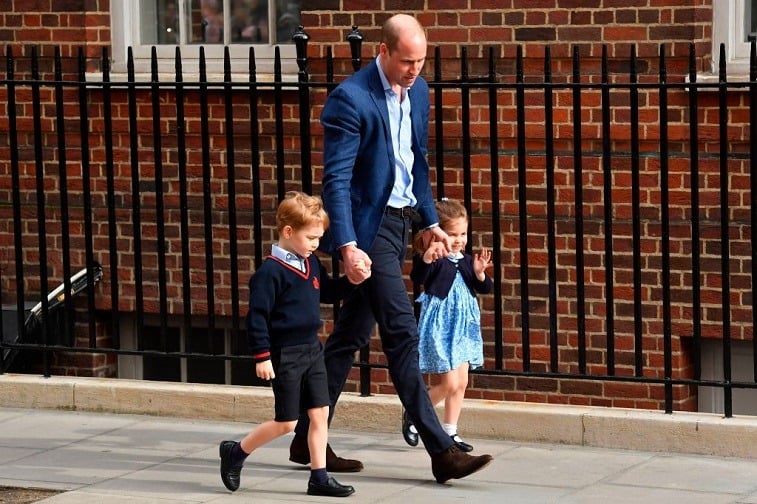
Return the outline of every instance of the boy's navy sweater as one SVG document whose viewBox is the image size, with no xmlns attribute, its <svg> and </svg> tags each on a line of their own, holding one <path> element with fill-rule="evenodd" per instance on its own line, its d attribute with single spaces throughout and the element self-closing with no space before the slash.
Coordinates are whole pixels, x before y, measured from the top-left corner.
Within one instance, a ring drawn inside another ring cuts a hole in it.
<svg viewBox="0 0 757 504">
<path fill-rule="evenodd" d="M 305 273 L 273 256 L 268 257 L 252 276 L 249 283 L 250 300 L 247 318 L 247 327 L 249 348 L 257 363 L 270 359 L 270 349 L 317 342 L 317 334 L 322 324 L 320 309 L 320 302 L 328 303 L 334 302 L 342 297 L 351 284 L 346 277 L 332 280 L 318 258 L 311 254 L 305 262 Z"/>
</svg>

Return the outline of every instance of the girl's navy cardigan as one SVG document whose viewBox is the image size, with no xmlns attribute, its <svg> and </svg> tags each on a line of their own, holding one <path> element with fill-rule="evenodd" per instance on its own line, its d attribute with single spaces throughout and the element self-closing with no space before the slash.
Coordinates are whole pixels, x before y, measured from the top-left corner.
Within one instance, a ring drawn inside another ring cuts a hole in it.
<svg viewBox="0 0 757 504">
<path fill-rule="evenodd" d="M 447 259 L 439 259 L 427 265 L 423 260 L 422 255 L 416 254 L 413 260 L 413 266 L 410 276 L 413 281 L 424 285 L 424 292 L 443 299 L 447 297 L 457 272 L 459 270 L 464 281 L 474 296 L 478 293 L 485 294 L 491 292 L 493 284 L 489 275 L 485 275 L 484 281 L 479 281 L 473 270 L 473 256 L 466 254 L 456 263 Z"/>
</svg>

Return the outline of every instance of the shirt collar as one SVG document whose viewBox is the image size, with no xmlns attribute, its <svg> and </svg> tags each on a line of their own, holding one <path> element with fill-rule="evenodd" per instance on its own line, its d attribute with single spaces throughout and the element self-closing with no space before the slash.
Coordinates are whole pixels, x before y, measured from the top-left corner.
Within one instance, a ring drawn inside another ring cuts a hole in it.
<svg viewBox="0 0 757 504">
<path fill-rule="evenodd" d="M 276 258 L 296 268 L 302 272 L 306 271 L 305 263 L 306 259 L 298 255 L 288 251 L 282 248 L 277 244 L 273 244 L 272 247 L 271 255 Z"/>
<path fill-rule="evenodd" d="M 464 257 L 463 253 L 459 252 L 457 253 L 452 253 L 447 256 L 447 259 L 454 263 L 458 262 Z"/>
<path fill-rule="evenodd" d="M 382 84 L 382 86 L 385 92 L 393 92 L 391 85 L 388 80 L 384 73 L 380 63 L 380 56 L 376 56 L 376 65 L 378 69 L 379 76 Z M 402 88 L 402 96 L 400 98 L 404 97 L 410 88 Z"/>
</svg>

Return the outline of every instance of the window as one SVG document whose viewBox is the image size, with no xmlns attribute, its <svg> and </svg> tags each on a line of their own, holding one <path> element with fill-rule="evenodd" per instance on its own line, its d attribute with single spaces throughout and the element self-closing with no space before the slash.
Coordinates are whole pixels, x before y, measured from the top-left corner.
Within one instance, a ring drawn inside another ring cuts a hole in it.
<svg viewBox="0 0 757 504">
<path fill-rule="evenodd" d="M 254 371 L 255 363 L 248 359 L 209 359 L 201 357 L 152 354 L 133 354 L 125 353 L 118 355 L 118 377 L 125 379 L 148 380 L 187 383 L 208 383 L 259 386 L 270 386 L 267 382 L 256 377 Z M 193 319 L 193 326 L 188 333 L 181 327 L 183 322 L 181 316 L 168 316 L 165 340 L 161 337 L 160 320 L 155 314 L 148 314 L 143 318 L 142 350 L 164 352 L 180 352 L 215 355 L 239 356 L 249 356 L 246 333 L 243 327 L 238 333 L 234 333 L 230 318 L 218 318 L 213 337 L 209 341 L 207 328 L 197 319 Z M 134 314 L 122 312 L 119 317 L 121 350 L 131 351 L 137 349 L 136 319 Z"/>
<path fill-rule="evenodd" d="M 224 47 L 228 47 L 235 78 L 247 80 L 249 49 L 252 45 L 255 50 L 257 72 L 259 80 L 271 79 L 276 45 L 280 48 L 284 74 L 296 74 L 295 48 L 291 38 L 300 22 L 301 0 L 112 0 L 111 5 L 112 47 L 112 73 L 125 73 L 128 47 L 132 48 L 136 73 L 149 74 L 152 48 L 156 49 L 160 74 L 174 74 L 175 47 L 181 47 L 183 72 L 188 76 L 199 72 L 200 46 L 204 50 L 209 79 L 219 80 L 223 70 Z"/>
<path fill-rule="evenodd" d="M 702 380 L 712 380 L 720 382 L 724 381 L 723 362 L 723 345 L 722 340 L 703 338 L 702 343 L 701 362 Z M 731 341 L 731 381 L 747 383 L 753 381 L 753 351 L 751 341 Z M 698 386 L 698 412 L 724 414 L 724 389 L 719 387 Z M 734 415 L 757 415 L 757 389 L 734 387 L 732 391 L 732 407 Z"/>
<path fill-rule="evenodd" d="M 748 76 L 751 39 L 757 35 L 757 0 L 713 0 L 713 46 L 712 73 L 716 75 L 719 71 L 720 51 L 720 45 L 724 43 L 726 52 L 726 62 L 729 79 L 733 77 L 741 78 Z"/>
</svg>

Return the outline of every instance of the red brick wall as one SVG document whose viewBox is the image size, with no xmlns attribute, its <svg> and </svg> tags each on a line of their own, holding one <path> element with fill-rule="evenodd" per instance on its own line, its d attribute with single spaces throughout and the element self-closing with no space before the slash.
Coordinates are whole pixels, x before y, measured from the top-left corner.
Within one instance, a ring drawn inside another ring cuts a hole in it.
<svg viewBox="0 0 757 504">
<path fill-rule="evenodd" d="M 433 50 L 440 48 L 442 79 L 460 79 L 464 47 L 470 78 L 487 77 L 489 49 L 494 52 L 498 82 L 514 83 L 516 50 L 522 48 L 525 81 L 543 82 L 545 48 L 551 49 L 553 82 L 572 82 L 574 47 L 579 49 L 581 82 L 599 83 L 602 49 L 606 44 L 611 82 L 628 82 L 631 47 L 636 49 L 640 82 L 658 81 L 660 44 L 665 44 L 668 81 L 681 83 L 688 70 L 689 47 L 695 45 L 697 71 L 709 69 L 712 13 L 710 0 L 640 2 L 544 0 L 472 1 L 465 12 L 453 1 L 385 0 L 384 11 L 371 11 L 373 3 L 356 0 L 317 0 L 301 19 L 308 33 L 311 81 L 324 81 L 326 48 L 334 50 L 338 80 L 352 72 L 347 33 L 356 24 L 364 35 L 363 64 L 374 56 L 381 22 L 394 11 L 415 13 L 428 30 L 431 54 L 424 73 L 431 79 L 434 67 Z M 31 45 L 39 47 L 43 75 L 51 73 L 53 48 L 60 45 L 67 80 L 75 72 L 78 47 L 84 47 L 88 70 L 100 68 L 97 59 L 109 40 L 108 1 L 1 2 L 4 11 L 0 34 L 13 49 L 19 74 L 27 75 Z M 214 233 L 213 247 L 217 254 L 214 279 L 204 278 L 204 241 L 202 232 L 201 141 L 198 100 L 188 100 L 187 149 L 193 196 L 190 204 L 192 221 L 193 311 L 205 313 L 205 286 L 209 279 L 216 288 L 216 314 L 231 314 L 227 223 L 226 144 L 222 96 L 215 95 L 209 105 Z M 681 87 L 668 95 L 670 155 L 673 368 L 675 377 L 692 376 L 690 181 L 688 155 L 688 94 Z M 582 92 L 582 145 L 587 373 L 606 373 L 601 110 L 601 95 L 597 89 Z M 644 376 L 662 376 L 661 236 L 659 129 L 659 97 L 657 89 L 640 90 L 641 177 L 643 358 Z M 554 97 L 557 236 L 559 372 L 577 372 L 577 316 L 574 217 L 573 101 L 570 89 L 556 89 Z M 634 375 L 634 345 L 630 151 L 631 126 L 628 90 L 612 91 L 612 120 L 616 374 Z M 526 91 L 531 371 L 550 371 L 547 267 L 544 90 Z M 523 368 L 518 201 L 516 98 L 512 88 L 498 92 L 498 124 L 501 214 L 504 368 L 517 371 Z M 655 385 L 511 376 L 474 375 L 469 397 L 653 408 L 661 407 L 662 387 Z M 718 117 L 716 93 L 702 93 L 698 109 L 700 123 L 702 251 L 703 335 L 718 338 L 723 317 L 720 309 Z M 748 164 L 738 157 L 730 161 L 732 337 L 751 338 Z M 119 225 L 120 310 L 134 311 L 129 138 L 127 95 L 119 91 L 114 94 L 114 138 L 119 214 L 127 224 Z M 471 92 L 471 155 L 475 247 L 492 244 L 488 96 L 482 91 Z M 161 96 L 162 155 L 165 178 L 170 312 L 181 313 L 180 247 L 178 242 L 177 161 L 173 96 L 165 92 Z M 249 132 L 241 126 L 235 137 L 235 173 L 239 222 L 241 310 L 244 314 L 247 279 L 252 268 L 251 196 Z M 436 166 L 435 145 L 444 143 L 445 196 L 462 199 L 461 98 L 459 90 L 444 91 L 444 139 L 431 138 L 431 163 Z M 266 250 L 273 239 L 272 212 L 276 200 L 274 127 L 269 95 L 259 100 Z M 95 222 L 105 221 L 102 95 L 95 91 L 88 96 L 91 121 L 89 143 L 94 176 Z M 142 198 L 146 310 L 157 312 L 157 263 L 154 189 Z M 49 227 L 60 226 L 55 207 L 58 159 L 52 90 L 43 92 L 44 166 L 48 174 Z M 147 183 L 155 178 L 150 97 L 140 91 L 138 108 L 140 179 Z M 32 125 L 27 93 L 17 110 L 22 120 L 20 155 L 29 212 L 34 208 Z M 749 121 L 743 93 L 730 93 L 729 152 L 746 152 Z M 299 180 L 299 136 L 295 95 L 285 102 L 287 180 Z M 67 159 L 72 181 L 80 187 L 77 90 L 68 88 Z M 4 302 L 13 296 L 12 225 L 8 208 L 0 205 Z M 316 123 L 325 94 L 317 90 L 311 95 L 315 192 L 320 178 L 320 126 Z M 494 369 L 494 300 L 482 297 L 488 369 Z M 98 223 L 95 240 L 96 259 L 108 269 L 107 229 Z M 695 390 L 676 386 L 676 409 L 696 409 Z M 51 277 L 60 282 L 59 242 L 49 245 Z M 373 392 L 392 390 L 384 370 L 373 370 Z M 0 119 L 0 159 L 8 159 L 6 110 Z M 98 308 L 110 309 L 108 273 L 98 288 Z M 250 110 L 243 95 L 235 98 L 234 114 L 244 126 Z M 30 221 L 26 264 L 35 265 L 34 223 Z M 372 341 L 372 361 L 383 362 L 379 341 Z M 0 185 L 1 201 L 10 201 L 10 182 Z M 40 289 L 31 266 L 27 290 Z M 9 180 L 10 166 L 0 162 L 0 180 Z M 81 246 L 84 233 L 78 227 L 69 234 Z M 81 208 L 75 207 L 71 215 L 81 221 Z M 83 251 L 71 259 L 83 264 Z M 0 105 L 8 103 L 2 87 Z"/>
</svg>

